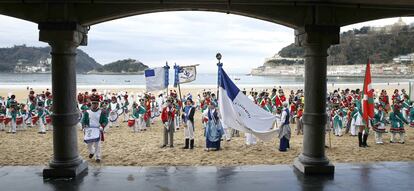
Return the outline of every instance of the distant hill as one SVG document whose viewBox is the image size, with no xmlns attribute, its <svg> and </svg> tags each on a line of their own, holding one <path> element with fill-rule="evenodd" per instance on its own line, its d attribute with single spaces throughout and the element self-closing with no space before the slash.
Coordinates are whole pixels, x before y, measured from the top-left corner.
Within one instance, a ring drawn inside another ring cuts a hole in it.
<svg viewBox="0 0 414 191">
<path fill-rule="evenodd" d="M 148 68 L 148 66 L 143 64 L 142 62 L 132 59 L 123 59 L 125 60 L 120 60 L 107 64 L 104 65 L 92 71 L 88 72 L 88 74 L 143 74 L 144 70 Z"/>
<path fill-rule="evenodd" d="M 400 19 L 396 24 L 379 27 L 368 27 L 366 26 L 359 29 L 350 30 L 340 34 L 340 44 L 332 46 L 328 49 L 329 56 L 328 59 L 328 65 L 345 65 L 366 64 L 368 57 L 373 64 L 392 63 L 394 58 L 403 55 L 414 53 L 414 24 L 407 25 Z M 267 59 L 265 65 L 282 65 L 303 64 L 304 62 L 299 59 L 298 62 L 292 62 L 292 58 L 303 58 L 305 52 L 303 47 L 298 47 L 293 44 L 290 44 L 279 51 L 275 57 Z"/>
<path fill-rule="evenodd" d="M 50 51 L 50 47 L 28 47 L 24 45 L 21 45 L 8 48 L 0 48 L 0 72 L 20 72 L 16 68 L 17 64 L 22 67 L 32 67 L 37 66 L 41 63 L 46 63 L 51 59 Z M 77 50 L 77 54 L 76 73 L 85 73 L 91 70 L 101 67 L 102 66 L 98 63 L 86 53 L 79 49 Z M 45 67 L 50 67 L 50 63 L 47 64 L 41 65 Z M 50 68 L 48 68 L 45 70 L 50 72 Z"/>
</svg>

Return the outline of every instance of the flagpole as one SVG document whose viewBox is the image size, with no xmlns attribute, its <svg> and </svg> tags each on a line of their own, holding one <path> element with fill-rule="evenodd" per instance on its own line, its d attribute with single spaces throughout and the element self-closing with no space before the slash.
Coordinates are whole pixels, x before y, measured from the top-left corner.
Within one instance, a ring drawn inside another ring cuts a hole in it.
<svg viewBox="0 0 414 191">
<path fill-rule="evenodd" d="M 182 102 L 183 101 L 182 98 L 181 90 L 180 85 L 179 75 L 180 67 L 178 64 L 177 66 L 175 62 L 174 66 L 175 76 L 175 82 L 178 88 L 180 101 Z M 178 69 L 178 73 L 177 71 Z"/>
<path fill-rule="evenodd" d="M 220 83 L 221 73 L 220 71 L 223 65 L 224 64 L 220 62 L 220 61 L 222 57 L 223 56 L 219 53 L 216 54 L 216 58 L 218 61 L 217 65 L 218 67 L 218 74 L 217 89 L 217 101 L 219 98 L 219 87 Z"/>
<path fill-rule="evenodd" d="M 165 82 L 166 86 L 166 92 L 167 100 L 169 95 L 168 93 L 169 79 L 169 72 L 170 66 L 169 68 L 168 63 L 166 60 L 166 65 L 163 67 L 167 70 L 165 72 L 165 76 L 166 84 Z"/>
</svg>

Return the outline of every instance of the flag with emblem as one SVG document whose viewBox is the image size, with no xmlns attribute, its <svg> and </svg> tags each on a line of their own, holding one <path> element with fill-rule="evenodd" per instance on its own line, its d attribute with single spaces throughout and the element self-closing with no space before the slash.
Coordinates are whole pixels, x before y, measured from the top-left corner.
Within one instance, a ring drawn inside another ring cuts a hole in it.
<svg viewBox="0 0 414 191">
<path fill-rule="evenodd" d="M 363 118 L 367 123 L 369 118 L 373 118 L 374 116 L 374 95 L 374 90 L 372 87 L 371 75 L 370 68 L 370 61 L 369 59 L 366 67 L 364 83 L 363 90 L 363 101 L 362 106 Z"/>
</svg>

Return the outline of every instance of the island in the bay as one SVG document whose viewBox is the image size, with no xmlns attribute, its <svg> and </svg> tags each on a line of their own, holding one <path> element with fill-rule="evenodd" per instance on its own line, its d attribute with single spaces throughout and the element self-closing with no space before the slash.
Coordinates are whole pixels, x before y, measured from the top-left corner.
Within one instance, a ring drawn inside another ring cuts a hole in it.
<svg viewBox="0 0 414 191">
<path fill-rule="evenodd" d="M 51 62 L 50 47 L 29 47 L 25 45 L 16 45 L 12 47 L 0 48 L 0 72 L 9 73 L 28 73 L 32 74 L 37 73 L 51 73 Z M 94 59 L 82 50 L 78 49 L 76 57 L 76 72 L 83 74 L 142 74 L 144 70 L 149 68 L 141 62 L 133 59 L 128 59 L 120 60 L 103 65 L 100 64 Z"/>
<path fill-rule="evenodd" d="M 120 60 L 107 64 L 88 72 L 87 74 L 100 74 L 111 75 L 124 74 L 128 75 L 135 74 L 143 74 L 145 69 L 148 69 L 148 66 L 143 64 L 143 63 L 134 59 L 123 59 L 125 60 Z"/>
</svg>

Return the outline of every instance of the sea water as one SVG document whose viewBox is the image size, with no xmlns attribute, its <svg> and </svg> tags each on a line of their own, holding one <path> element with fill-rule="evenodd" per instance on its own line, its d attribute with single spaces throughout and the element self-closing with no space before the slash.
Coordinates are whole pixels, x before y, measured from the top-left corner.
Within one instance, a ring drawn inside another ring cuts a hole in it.
<svg viewBox="0 0 414 191">
<path fill-rule="evenodd" d="M 144 75 L 95 75 L 77 74 L 76 82 L 78 87 L 116 87 L 141 88 L 145 87 L 145 79 Z M 304 77 L 284 76 L 254 76 L 243 74 L 231 74 L 230 72 L 229 76 L 235 83 L 237 85 L 241 87 L 280 87 L 296 86 L 301 87 L 304 83 Z M 26 74 L 4 73 L 0 73 L 0 88 L 51 87 L 51 74 Z M 206 87 L 213 88 L 217 86 L 217 73 L 198 73 L 195 81 L 186 84 L 182 84 L 182 88 L 191 87 Z M 340 85 L 342 86 L 363 84 L 363 78 L 349 77 L 344 78 L 332 77 L 328 77 L 328 86 L 333 85 Z M 372 78 L 373 84 L 391 84 L 407 84 L 412 79 L 392 78 Z M 170 85 L 173 85 L 173 75 L 170 73 Z"/>
</svg>

